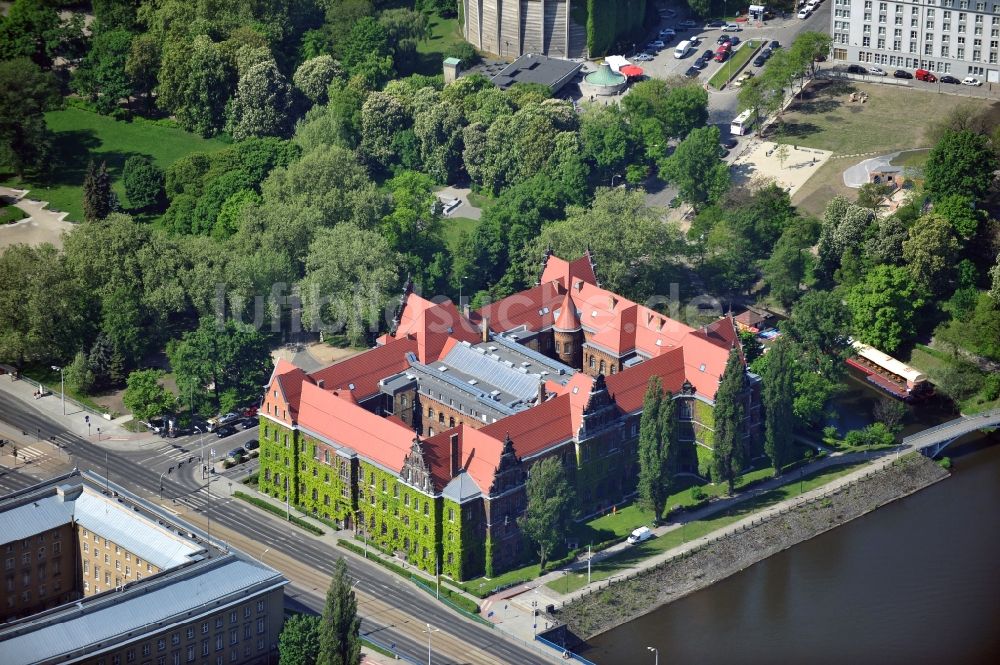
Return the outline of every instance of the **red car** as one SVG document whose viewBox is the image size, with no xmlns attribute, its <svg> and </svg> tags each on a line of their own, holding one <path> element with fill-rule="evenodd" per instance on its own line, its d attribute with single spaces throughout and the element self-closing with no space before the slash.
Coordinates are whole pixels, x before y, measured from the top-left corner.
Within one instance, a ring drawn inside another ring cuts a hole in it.
<svg viewBox="0 0 1000 665">
<path fill-rule="evenodd" d="M 719 48 L 715 53 L 714 60 L 718 62 L 724 62 L 728 57 L 730 52 L 727 46 Z"/>
<path fill-rule="evenodd" d="M 242 415 L 249 418 L 256 417 L 258 410 L 258 406 L 255 405 L 248 407 L 243 410 Z"/>
</svg>

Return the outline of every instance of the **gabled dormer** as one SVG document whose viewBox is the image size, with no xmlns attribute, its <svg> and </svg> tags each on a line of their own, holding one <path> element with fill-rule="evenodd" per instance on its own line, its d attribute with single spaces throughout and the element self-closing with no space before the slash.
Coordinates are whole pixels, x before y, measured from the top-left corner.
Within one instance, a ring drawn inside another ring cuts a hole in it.
<svg viewBox="0 0 1000 665">
<path fill-rule="evenodd" d="M 400 475 L 404 482 L 428 494 L 434 494 L 435 490 L 430 468 L 427 462 L 419 435 L 413 437 L 411 449 L 404 460 Z"/>
</svg>

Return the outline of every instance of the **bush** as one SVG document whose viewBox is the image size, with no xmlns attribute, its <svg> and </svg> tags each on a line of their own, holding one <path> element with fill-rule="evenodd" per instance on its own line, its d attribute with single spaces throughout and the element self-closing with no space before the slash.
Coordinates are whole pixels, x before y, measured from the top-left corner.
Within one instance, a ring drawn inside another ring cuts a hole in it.
<svg viewBox="0 0 1000 665">
<path fill-rule="evenodd" d="M 476 64 L 480 61 L 480 56 L 473 46 L 467 42 L 463 41 L 450 47 L 445 53 L 445 57 L 453 57 L 461 60 L 461 68 L 466 69 Z"/>
<path fill-rule="evenodd" d="M 132 156 L 126 160 L 123 171 L 123 181 L 127 196 L 132 206 L 139 209 L 151 208 L 163 202 L 164 194 L 164 172 L 147 158 L 142 156 Z"/>
<path fill-rule="evenodd" d="M 707 496 L 703 489 L 699 486 L 695 486 L 691 488 L 690 493 L 691 498 L 696 502 L 699 502 L 707 498 Z"/>
</svg>

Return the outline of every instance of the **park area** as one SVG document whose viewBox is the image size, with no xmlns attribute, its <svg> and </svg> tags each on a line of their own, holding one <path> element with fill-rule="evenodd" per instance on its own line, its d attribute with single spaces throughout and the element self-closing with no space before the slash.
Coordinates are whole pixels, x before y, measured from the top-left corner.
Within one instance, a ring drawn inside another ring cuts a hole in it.
<svg viewBox="0 0 1000 665">
<path fill-rule="evenodd" d="M 935 93 L 891 85 L 859 83 L 845 80 L 815 79 L 804 91 L 801 100 L 794 101 L 768 132 L 767 138 L 778 143 L 829 151 L 830 159 L 815 171 L 815 175 L 796 192 L 792 202 L 812 214 L 820 214 L 829 200 L 836 195 L 854 195 L 854 191 L 844 186 L 842 176 L 844 170 L 868 157 L 895 152 L 930 148 L 933 143 L 933 128 L 945 120 L 956 107 L 965 106 L 976 112 L 988 112 L 994 123 L 1000 123 L 1000 104 L 990 100 Z M 906 165 L 918 167 L 926 152 L 912 153 Z M 851 101 L 852 93 L 865 93 L 866 101 Z"/>
<path fill-rule="evenodd" d="M 225 148 L 227 144 L 219 139 L 206 139 L 172 126 L 140 119 L 130 122 L 120 121 L 77 107 L 72 106 L 45 114 L 47 125 L 54 134 L 53 141 L 54 150 L 49 177 L 45 180 L 19 180 L 8 172 L 0 175 L 4 180 L 0 184 L 19 189 L 28 189 L 30 198 L 49 202 L 49 210 L 69 212 L 67 220 L 78 222 L 83 220 L 83 203 L 82 186 L 88 163 L 92 159 L 97 162 L 105 161 L 114 184 L 114 189 L 123 205 L 128 204 L 120 178 L 124 164 L 129 157 L 140 155 L 148 157 L 163 169 L 181 157 L 194 152 L 213 152 Z"/>
</svg>

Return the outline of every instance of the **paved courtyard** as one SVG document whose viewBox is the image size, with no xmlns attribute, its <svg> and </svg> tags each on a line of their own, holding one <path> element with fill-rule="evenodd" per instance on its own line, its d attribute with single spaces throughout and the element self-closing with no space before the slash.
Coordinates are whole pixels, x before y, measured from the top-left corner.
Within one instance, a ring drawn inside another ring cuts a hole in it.
<svg viewBox="0 0 1000 665">
<path fill-rule="evenodd" d="M 832 152 L 796 146 L 786 146 L 787 154 L 783 159 L 778 144 L 766 141 L 752 143 L 745 152 L 732 165 L 732 175 L 734 184 L 745 184 L 758 180 L 772 179 L 792 196 L 830 157 Z"/>
<path fill-rule="evenodd" d="M 35 246 L 48 242 L 58 248 L 62 247 L 62 236 L 75 226 L 71 223 L 64 221 L 67 213 L 63 212 L 56 213 L 46 209 L 47 203 L 30 199 L 26 190 L 18 190 L 6 187 L 0 187 L 0 196 L 17 201 L 13 205 L 27 213 L 30 217 L 11 224 L 0 225 L 0 250 L 16 244 L 24 244 Z"/>
</svg>

